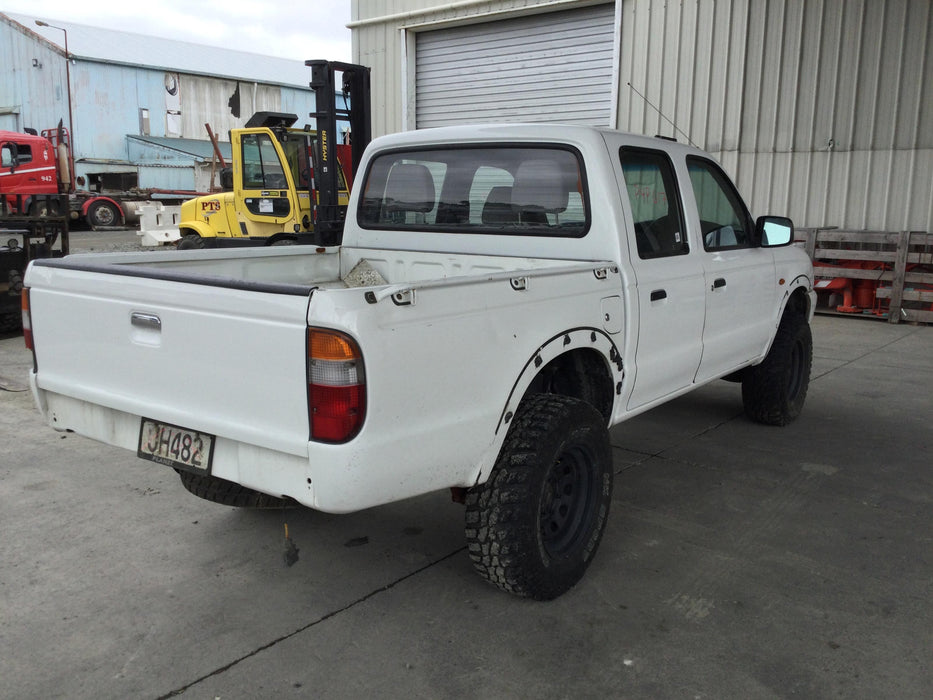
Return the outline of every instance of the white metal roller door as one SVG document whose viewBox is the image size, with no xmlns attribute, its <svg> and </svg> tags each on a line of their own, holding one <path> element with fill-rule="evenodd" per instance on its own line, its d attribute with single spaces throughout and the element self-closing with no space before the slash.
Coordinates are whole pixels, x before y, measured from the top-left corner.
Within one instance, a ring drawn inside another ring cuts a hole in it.
<svg viewBox="0 0 933 700">
<path fill-rule="evenodd" d="M 613 70 L 614 4 L 418 33 L 416 43 L 416 124 L 418 128 L 481 122 L 557 122 L 604 126 L 610 125 Z"/>
</svg>

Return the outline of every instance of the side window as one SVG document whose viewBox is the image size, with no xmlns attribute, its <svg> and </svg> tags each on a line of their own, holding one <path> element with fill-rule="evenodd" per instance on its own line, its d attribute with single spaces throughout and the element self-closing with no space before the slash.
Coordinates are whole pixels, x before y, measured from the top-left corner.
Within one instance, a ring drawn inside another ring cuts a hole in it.
<svg viewBox="0 0 933 700">
<path fill-rule="evenodd" d="M 16 157 L 18 165 L 33 162 L 32 149 L 31 145 L 22 144 L 17 145 L 17 152 Z"/>
<path fill-rule="evenodd" d="M 267 134 L 247 134 L 243 136 L 242 147 L 243 154 L 242 161 L 243 189 L 279 189 L 287 187 L 286 177 L 274 145 Z"/>
<path fill-rule="evenodd" d="M 754 245 L 754 228 L 749 214 L 741 198 L 728 178 L 715 163 L 701 158 L 688 157 L 687 162 L 692 186 L 697 204 L 705 250 L 710 251 L 750 247 Z"/>
<path fill-rule="evenodd" d="M 4 143 L 0 148 L 0 167 L 12 167 L 15 162 L 14 158 L 15 152 L 15 145 L 8 143 Z"/>
<path fill-rule="evenodd" d="M 639 257 L 645 259 L 681 255 L 689 252 L 678 191 L 672 165 L 667 155 L 659 151 L 623 148 L 619 152 L 624 177 L 634 219 L 635 238 Z"/>
</svg>

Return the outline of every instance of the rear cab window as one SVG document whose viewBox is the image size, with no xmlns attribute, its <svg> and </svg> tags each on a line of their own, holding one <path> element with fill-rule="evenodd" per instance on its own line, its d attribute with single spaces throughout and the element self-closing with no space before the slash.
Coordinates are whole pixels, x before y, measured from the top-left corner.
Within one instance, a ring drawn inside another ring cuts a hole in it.
<svg viewBox="0 0 933 700">
<path fill-rule="evenodd" d="M 358 222 L 364 229 L 534 236 L 581 237 L 587 234 L 590 222 L 585 173 L 580 155 L 572 148 L 560 146 L 498 146 L 492 147 L 476 146 L 453 148 L 394 151 L 377 155 L 368 168 L 358 213 Z"/>
</svg>

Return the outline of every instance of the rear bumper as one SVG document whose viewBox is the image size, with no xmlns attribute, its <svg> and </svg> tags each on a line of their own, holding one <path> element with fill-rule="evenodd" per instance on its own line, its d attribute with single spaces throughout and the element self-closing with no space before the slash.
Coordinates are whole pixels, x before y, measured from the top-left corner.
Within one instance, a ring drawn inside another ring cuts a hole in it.
<svg viewBox="0 0 933 700">
<path fill-rule="evenodd" d="M 211 474 L 273 496 L 286 496 L 304 505 L 324 510 L 314 497 L 307 458 L 245 443 L 218 436 L 216 440 Z M 34 373 L 30 373 L 30 384 L 36 405 L 52 428 L 62 431 L 66 430 L 111 445 L 129 450 L 135 455 L 138 445 L 142 416 L 109 408 L 38 388 Z M 147 462 L 154 469 L 168 468 L 151 462 Z"/>
</svg>

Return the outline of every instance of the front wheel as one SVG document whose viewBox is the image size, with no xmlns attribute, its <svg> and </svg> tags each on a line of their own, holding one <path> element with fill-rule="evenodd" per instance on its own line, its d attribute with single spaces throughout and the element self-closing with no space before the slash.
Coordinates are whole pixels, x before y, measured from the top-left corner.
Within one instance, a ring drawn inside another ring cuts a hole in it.
<svg viewBox="0 0 933 700">
<path fill-rule="evenodd" d="M 479 575 L 507 592 L 539 600 L 550 600 L 563 594 L 580 580 L 596 552 L 607 521 L 613 482 L 612 455 L 605 418 L 594 408 L 581 400 L 559 395 L 543 394 L 529 396 L 516 413 L 497 461 L 487 482 L 468 491 L 466 499 L 466 534 L 470 556 Z"/>
<path fill-rule="evenodd" d="M 812 334 L 805 315 L 788 311 L 782 318 L 770 351 L 762 363 L 746 370 L 742 383 L 743 406 L 747 416 L 757 422 L 770 425 L 783 426 L 797 418 L 802 410 L 807 394 L 812 363 Z"/>
<path fill-rule="evenodd" d="M 202 249 L 207 247 L 205 240 L 199 235 L 195 233 L 190 233 L 184 235 L 179 241 L 177 245 L 177 250 Z"/>
</svg>

